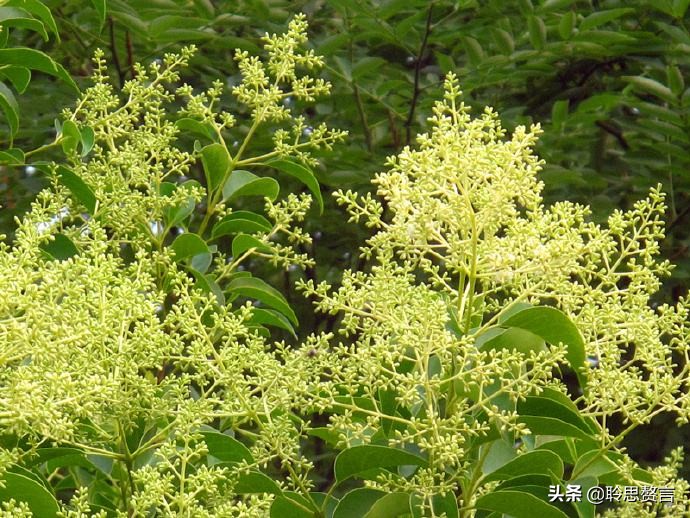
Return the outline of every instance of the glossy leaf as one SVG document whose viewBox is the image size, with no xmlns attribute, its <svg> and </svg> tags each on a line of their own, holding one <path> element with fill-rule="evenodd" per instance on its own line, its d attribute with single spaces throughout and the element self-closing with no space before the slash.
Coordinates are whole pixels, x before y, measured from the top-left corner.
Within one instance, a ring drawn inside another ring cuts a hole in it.
<svg viewBox="0 0 690 518">
<path fill-rule="evenodd" d="M 60 42 L 60 36 L 53 16 L 49 8 L 41 2 L 37 0 L 9 0 L 4 4 L 8 7 L 18 7 L 25 10 L 35 17 L 42 21 L 50 30 L 55 36 L 58 42 Z"/>
<path fill-rule="evenodd" d="M 192 266 L 187 268 L 192 273 L 195 278 L 195 286 L 204 292 L 214 295 L 219 306 L 225 306 L 225 297 L 223 292 L 211 275 L 200 272 Z"/>
<path fill-rule="evenodd" d="M 202 431 L 201 434 L 208 450 L 208 454 L 223 462 L 240 462 L 245 461 L 253 464 L 254 460 L 249 449 L 243 444 L 236 439 L 225 434 L 209 431 Z"/>
<path fill-rule="evenodd" d="M 287 318 L 277 311 L 259 308 L 252 308 L 252 316 L 247 323 L 250 325 L 267 325 L 283 329 L 289 332 L 293 337 L 297 337 L 293 327 Z"/>
<path fill-rule="evenodd" d="M 13 93 L 4 83 L 0 82 L 0 108 L 4 114 L 12 136 L 16 135 L 19 125 L 19 106 Z"/>
<path fill-rule="evenodd" d="M 651 78 L 639 76 L 623 76 L 623 79 L 630 83 L 638 90 L 654 95 L 659 98 L 670 103 L 675 104 L 679 101 L 670 88 Z"/>
<path fill-rule="evenodd" d="M 243 196 L 257 196 L 266 197 L 273 201 L 275 200 L 279 192 L 279 184 L 275 179 L 266 177 L 262 178 L 258 177 L 252 173 L 242 170 L 234 170 L 223 187 L 223 200 L 229 200 Z"/>
<path fill-rule="evenodd" d="M 78 87 L 69 74 L 63 67 L 43 52 L 37 50 L 26 48 L 0 49 L 0 65 L 16 65 L 39 71 L 53 76 L 61 80 L 78 92 Z"/>
<path fill-rule="evenodd" d="M 265 493 L 278 495 L 283 492 L 273 479 L 262 473 L 261 472 L 252 470 L 248 473 L 243 473 L 233 488 L 233 492 L 237 494 Z"/>
<path fill-rule="evenodd" d="M 556 436 L 573 437 L 586 440 L 590 438 L 590 434 L 582 430 L 576 426 L 562 420 L 556 418 L 540 416 L 533 416 L 525 415 L 518 418 L 518 422 L 526 425 L 530 430 L 533 435 L 545 435 Z"/>
<path fill-rule="evenodd" d="M 32 17 L 29 13 L 22 9 L 6 6 L 2 6 L 0 9 L 0 26 L 7 27 L 17 27 L 23 29 L 28 29 L 40 34 L 45 42 L 49 39 L 43 23 L 40 21 Z"/>
<path fill-rule="evenodd" d="M 386 493 L 375 501 L 368 509 L 364 515 L 359 514 L 365 518 L 391 518 L 410 514 L 410 494 L 402 492 L 394 492 L 392 493 Z M 351 504 L 346 501 L 351 494 L 353 498 L 357 498 L 360 494 L 353 494 L 356 490 L 349 493 L 343 499 L 337 509 L 341 509 L 340 505 L 342 505 L 342 513 L 346 513 Z M 357 516 L 350 513 L 351 514 L 342 514 L 343 517 L 348 516 Z M 356 510 L 355 506 L 352 506 L 353 510 Z"/>
<path fill-rule="evenodd" d="M 539 16 L 530 16 L 528 19 L 529 36 L 531 44 L 535 49 L 540 50 L 546 45 L 546 27 L 544 22 Z"/>
<path fill-rule="evenodd" d="M 66 236 L 63 234 L 56 234 L 53 240 L 50 241 L 41 245 L 42 251 L 46 254 L 49 259 L 61 260 L 65 260 L 79 253 L 79 251 L 75 244 Z"/>
<path fill-rule="evenodd" d="M 339 453 L 335 460 L 334 473 L 337 482 L 341 482 L 346 479 L 368 470 L 376 468 L 390 468 L 403 465 L 422 466 L 426 466 L 427 461 L 420 457 L 407 451 L 389 447 L 376 445 L 361 445 L 348 448 Z"/>
<path fill-rule="evenodd" d="M 304 184 L 310 191 L 318 203 L 320 212 L 322 215 L 324 207 L 324 204 L 318 181 L 312 171 L 303 165 L 287 160 L 276 160 L 268 163 L 269 166 L 289 175 L 294 177 Z"/>
<path fill-rule="evenodd" d="M 176 121 L 175 125 L 181 132 L 203 137 L 212 141 L 215 141 L 216 136 L 213 130 L 208 123 L 189 118 L 183 118 Z"/>
<path fill-rule="evenodd" d="M 239 234 L 233 239 L 232 246 L 232 254 L 236 259 L 249 250 L 254 249 L 265 252 L 271 252 L 272 248 L 268 245 L 255 237 L 245 234 Z"/>
<path fill-rule="evenodd" d="M 54 496 L 42 485 L 22 475 L 10 472 L 6 472 L 2 477 L 3 484 L 0 487 L 0 502 L 7 502 L 12 498 L 17 502 L 25 502 L 29 507 L 32 513 L 35 518 L 52 518 L 56 516 L 59 510 L 58 504 Z"/>
<path fill-rule="evenodd" d="M 332 518 L 356 518 L 369 517 L 368 513 L 376 502 L 391 494 L 380 490 L 368 488 L 357 488 L 347 493 L 340 501 L 336 507 Z M 394 498 L 393 501 L 389 499 L 388 504 L 394 506 L 386 516 L 392 518 L 399 515 L 397 513 L 399 501 Z M 405 495 L 406 504 L 410 497 Z M 371 516 L 381 516 L 379 512 Z M 409 512 L 409 503 L 407 506 L 407 512 Z"/>
<path fill-rule="evenodd" d="M 96 211 L 96 206 L 97 202 L 96 195 L 90 187 L 75 172 L 60 165 L 56 171 L 58 181 L 63 185 L 68 188 L 77 201 L 83 205 L 89 212 L 92 216 Z"/>
<path fill-rule="evenodd" d="M 487 482 L 498 480 L 503 480 L 526 474 L 544 474 L 548 475 L 552 474 L 559 478 L 563 476 L 564 465 L 561 459 L 556 454 L 546 450 L 535 450 L 520 455 L 489 474 L 482 481 Z"/>
<path fill-rule="evenodd" d="M 583 338 L 577 328 L 564 313 L 555 308 L 542 306 L 528 308 L 518 312 L 506 319 L 501 325 L 505 327 L 514 327 L 526 330 L 540 337 L 551 344 L 564 343 L 567 348 L 566 357 L 577 376 L 582 388 L 586 387 L 586 378 L 581 371 L 585 363 L 585 350 Z"/>
<path fill-rule="evenodd" d="M 193 256 L 204 253 L 208 253 L 209 249 L 204 240 L 196 234 L 192 233 L 185 233 L 176 237 L 172 244 L 170 246 L 175 254 L 175 260 L 179 262 L 180 261 Z"/>
<path fill-rule="evenodd" d="M 211 192 L 215 192 L 223 182 L 229 172 L 230 160 L 227 150 L 223 144 L 217 143 L 213 143 L 201 149 L 201 157 L 208 188 Z"/>
<path fill-rule="evenodd" d="M 62 126 L 61 144 L 63 151 L 66 155 L 70 155 L 76 150 L 77 146 L 81 141 L 81 134 L 76 124 L 70 120 L 66 120 Z"/>
<path fill-rule="evenodd" d="M 24 93 L 31 79 L 31 73 L 29 69 L 19 66 L 8 66 L 1 70 L 0 69 L 0 74 L 9 80 L 18 93 Z"/>
<path fill-rule="evenodd" d="M 105 23 L 107 7 L 106 9 L 106 0 L 91 0 L 93 5 L 96 10 L 98 14 L 100 25 L 101 31 Z"/>
<path fill-rule="evenodd" d="M 566 514 L 562 511 L 530 493 L 522 491 L 510 490 L 491 491 L 490 492 L 478 498 L 475 504 L 476 508 L 488 510 L 506 514 L 516 518 L 533 518 L 538 516 L 540 518 L 568 518 Z M 548 488 L 544 488 L 545 495 Z"/>
<path fill-rule="evenodd" d="M 585 17 L 579 25 L 579 29 L 582 31 L 586 31 L 607 23 L 625 15 L 634 12 L 635 10 L 631 8 L 616 8 L 614 9 L 610 9 L 594 12 Z"/>
<path fill-rule="evenodd" d="M 187 200 L 174 207 L 166 208 L 164 212 L 167 225 L 173 226 L 185 220 L 189 215 L 193 213 L 196 203 L 193 197 L 190 195 Z M 161 194 L 170 195 L 174 190 L 179 189 L 190 191 L 195 187 L 200 187 L 200 183 L 195 180 L 189 180 L 177 186 L 174 184 L 162 181 L 161 188 L 168 190 L 165 192 L 161 191 Z"/>
<path fill-rule="evenodd" d="M 223 218 L 213 227 L 212 234 L 212 239 L 216 239 L 224 235 L 241 233 L 250 234 L 259 232 L 266 233 L 271 231 L 273 226 L 267 219 L 260 215 L 249 211 L 237 211 Z"/>
<path fill-rule="evenodd" d="M 239 278 L 232 281 L 229 286 L 229 290 L 246 297 L 255 299 L 277 310 L 287 317 L 294 325 L 298 324 L 297 317 L 281 293 L 274 289 L 261 279 L 251 277 L 249 278 Z"/>
</svg>

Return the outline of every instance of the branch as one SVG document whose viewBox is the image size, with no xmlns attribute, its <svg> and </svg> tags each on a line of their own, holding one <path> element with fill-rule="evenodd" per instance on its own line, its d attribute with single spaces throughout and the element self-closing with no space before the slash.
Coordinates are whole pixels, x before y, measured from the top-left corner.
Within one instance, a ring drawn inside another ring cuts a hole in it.
<svg viewBox="0 0 690 518">
<path fill-rule="evenodd" d="M 426 49 L 429 35 L 431 31 L 431 24 L 433 8 L 433 2 L 429 4 L 425 30 L 421 45 L 418 53 L 415 65 L 414 86 L 412 99 L 407 119 L 404 125 L 406 129 L 406 144 L 409 145 L 411 140 L 411 128 L 420 92 L 419 83 L 422 64 L 422 58 Z"/>
</svg>

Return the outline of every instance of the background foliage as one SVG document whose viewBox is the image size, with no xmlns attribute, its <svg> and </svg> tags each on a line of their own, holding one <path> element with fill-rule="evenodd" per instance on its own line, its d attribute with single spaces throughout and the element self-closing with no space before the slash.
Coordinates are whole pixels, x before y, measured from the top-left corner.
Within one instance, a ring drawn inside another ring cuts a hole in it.
<svg viewBox="0 0 690 518">
<path fill-rule="evenodd" d="M 67 135 L 70 129 L 54 123 L 60 107 L 73 105 L 77 87 L 83 91 L 93 70 L 91 59 L 95 48 L 102 48 L 116 89 L 135 76 L 134 62 L 149 63 L 192 42 L 199 48 L 183 78 L 200 92 L 220 78 L 229 88 L 239 84 L 242 76 L 233 58 L 236 48 L 258 53 L 264 33 L 282 32 L 289 17 L 300 10 L 308 15 L 311 47 L 326 59 L 323 76 L 332 83 L 332 94 L 309 104 L 293 97 L 283 103 L 306 118 L 305 135 L 320 123 L 349 130 L 349 138 L 326 153 L 314 152 L 320 163 L 313 170 L 324 190 L 324 213 L 312 210 L 304 225 L 312 240 L 296 247 L 316 260 L 303 274 L 295 269 L 279 273 L 257 261 L 247 263 L 246 269 L 280 290 L 299 318 L 298 337 L 335 329 L 339 316 L 314 314 L 310 304 L 290 288 L 298 277 L 338 284 L 344 267 L 367 271 L 371 266 L 356 253 L 367 234 L 361 227 L 343 224 L 341 212 L 327 191 L 342 188 L 368 192 L 373 174 L 383 169 L 386 156 L 396 154 L 427 128 L 433 102 L 442 96 L 443 79 L 453 70 L 459 76 L 465 102 L 479 111 L 486 105 L 496 107 L 508 131 L 520 124 L 541 123 L 544 130 L 536 151 L 547 162 L 543 174 L 546 201 L 568 199 L 592 205 L 595 219 L 602 220 L 615 208 L 628 208 L 659 182 L 669 195 L 663 255 L 678 265 L 657 298 L 676 301 L 685 294 L 690 270 L 690 174 L 688 168 L 690 85 L 684 84 L 690 62 L 689 2 L 676 0 L 588 1 L 398 1 L 340 0 L 297 2 L 275 0 L 219 1 L 47 1 L 9 0 L 0 7 L 3 42 L 0 52 L 0 106 L 4 114 L 0 150 L 3 209 L 0 213 L 0 232 L 13 237 L 16 217 L 25 213 L 37 192 L 49 183 L 41 163 L 62 157 L 64 145 L 52 145 L 55 135 Z M 677 428 L 664 416 L 627 438 L 630 455 L 643 463 L 658 463 L 674 446 L 686 444 L 687 427 Z M 229 149 L 249 131 L 251 122 L 247 112 L 239 114 L 236 127 L 222 134 Z M 257 156 L 272 149 L 271 134 L 258 133 L 252 145 Z M 288 192 L 310 191 L 300 180 L 283 175 L 280 185 Z M 197 162 L 188 176 L 204 181 L 204 168 Z M 273 337 L 294 341 L 288 330 L 273 329 Z M 84 146 L 89 137 L 76 132 L 74 146 Z M 230 102 L 228 95 L 219 102 L 225 108 Z"/>
</svg>

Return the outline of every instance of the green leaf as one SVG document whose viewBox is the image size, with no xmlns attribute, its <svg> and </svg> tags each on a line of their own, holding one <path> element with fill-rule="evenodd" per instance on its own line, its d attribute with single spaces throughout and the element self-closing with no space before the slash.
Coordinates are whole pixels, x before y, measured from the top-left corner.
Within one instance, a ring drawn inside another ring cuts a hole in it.
<svg viewBox="0 0 690 518">
<path fill-rule="evenodd" d="M 100 29 L 101 31 L 105 23 L 106 17 L 106 0 L 91 0 L 93 5 L 97 12 L 99 19 Z"/>
<path fill-rule="evenodd" d="M 561 130 L 564 122 L 568 114 L 569 108 L 569 100 L 560 100 L 555 102 L 552 108 L 551 122 L 556 130 Z"/>
<path fill-rule="evenodd" d="M 573 473 L 580 477 L 588 477 L 588 476 L 600 478 L 610 473 L 617 473 L 619 469 L 616 464 L 606 454 L 602 454 L 600 449 L 585 452 L 577 461 L 573 469 Z"/>
<path fill-rule="evenodd" d="M 278 485 L 273 479 L 258 471 L 253 470 L 248 473 L 242 474 L 233 488 L 233 492 L 237 494 L 266 493 L 279 495 L 283 492 Z"/>
<path fill-rule="evenodd" d="M 181 118 L 175 122 L 175 125 L 179 130 L 214 141 L 216 140 L 216 135 L 212 127 L 208 123 L 199 121 L 191 118 Z"/>
<path fill-rule="evenodd" d="M 192 267 L 186 267 L 195 278 L 195 286 L 206 293 L 212 294 L 216 297 L 216 301 L 219 306 L 225 306 L 225 297 L 222 290 L 212 277 L 208 274 L 205 274 Z"/>
<path fill-rule="evenodd" d="M 572 402 L 568 405 L 547 396 L 557 391 L 550 391 L 541 396 L 529 396 L 523 401 L 518 401 L 517 410 L 520 415 L 526 415 L 556 418 L 564 422 L 571 424 L 586 433 L 594 435 L 596 431 L 595 427 L 583 417 L 579 413 L 576 406 Z M 567 396 L 562 396 L 567 399 Z"/>
<path fill-rule="evenodd" d="M 234 438 L 222 433 L 209 431 L 202 431 L 201 434 L 208 449 L 208 454 L 223 462 L 240 462 L 245 461 L 253 464 L 254 460 L 249 449 L 243 444 Z"/>
<path fill-rule="evenodd" d="M 589 439 L 590 435 L 576 426 L 559 419 L 550 417 L 524 415 L 518 418 L 518 422 L 526 425 L 530 430 L 533 435 L 547 435 L 556 436 L 573 437 L 585 440 Z"/>
<path fill-rule="evenodd" d="M 638 90 L 651 94 L 659 98 L 672 104 L 677 104 L 678 100 L 677 96 L 674 95 L 671 89 L 657 81 L 650 78 L 639 76 L 622 76 L 622 79 L 629 82 L 632 85 Z"/>
<path fill-rule="evenodd" d="M 274 178 L 261 178 L 247 171 L 241 170 L 234 170 L 223 187 L 223 199 L 228 200 L 243 196 L 255 196 L 268 197 L 271 201 L 275 200 L 279 192 L 279 184 Z"/>
<path fill-rule="evenodd" d="M 565 40 L 569 39 L 573 32 L 576 24 L 577 16 L 575 11 L 570 10 L 563 14 L 559 22 L 558 31 L 561 38 Z"/>
<path fill-rule="evenodd" d="M 90 152 L 93 147 L 95 140 L 95 135 L 93 129 L 89 127 L 84 127 L 81 131 L 81 141 L 82 149 L 81 156 L 84 157 Z"/>
<path fill-rule="evenodd" d="M 51 31 L 55 35 L 58 42 L 60 42 L 60 35 L 56 25 L 55 21 L 49 8 L 41 2 L 37 0 L 10 0 L 4 4 L 9 7 L 19 7 L 24 9 L 43 22 Z"/>
<path fill-rule="evenodd" d="M 678 66 L 674 65 L 668 65 L 666 69 L 667 75 L 667 82 L 673 94 L 677 96 L 681 95 L 684 89 L 684 84 L 685 86 L 683 75 L 680 70 Z"/>
<path fill-rule="evenodd" d="M 54 496 L 42 485 L 22 475 L 6 472 L 2 478 L 4 487 L 0 486 L 0 501 L 6 502 L 12 499 L 18 502 L 25 502 L 29 507 L 32 513 L 35 518 L 52 518 L 56 516 L 59 511 L 59 506 Z"/>
<path fill-rule="evenodd" d="M 269 325 L 283 329 L 291 333 L 293 337 L 297 338 L 293 327 L 287 318 L 277 311 L 259 308 L 252 308 L 252 316 L 247 323 L 250 325 Z"/>
<path fill-rule="evenodd" d="M 484 59 L 484 52 L 481 45 L 475 38 L 468 36 L 462 36 L 462 40 L 468 57 L 468 61 L 474 66 L 481 64 Z"/>
<path fill-rule="evenodd" d="M 555 507 L 528 492 L 509 490 L 492 491 L 476 500 L 475 508 L 484 509 L 509 515 L 514 518 L 568 518 L 566 514 Z M 545 495 L 548 488 L 544 488 Z"/>
<path fill-rule="evenodd" d="M 324 208 L 324 204 L 318 181 L 312 171 L 303 165 L 287 160 L 276 160 L 268 163 L 267 165 L 280 171 L 296 178 L 306 186 L 313 195 L 319 205 L 320 213 L 322 215 Z"/>
<path fill-rule="evenodd" d="M 272 248 L 270 246 L 253 236 L 245 234 L 239 234 L 233 239 L 232 246 L 232 254 L 234 258 L 238 258 L 245 252 L 252 249 L 255 249 L 259 251 L 271 252 Z"/>
<path fill-rule="evenodd" d="M 410 494 L 402 492 L 394 492 L 392 493 L 386 493 L 373 502 L 369 509 L 363 508 L 362 511 L 366 511 L 366 514 L 342 514 L 343 517 L 354 517 L 362 516 L 365 518 L 391 518 L 403 515 L 409 515 L 410 511 Z M 341 501 L 336 511 L 342 507 L 341 513 L 346 513 L 348 508 L 355 510 L 357 509 L 345 500 L 349 498 L 357 498 L 360 494 L 352 494 L 360 490 L 357 489 L 347 494 Z"/>
<path fill-rule="evenodd" d="M 48 259 L 65 260 L 77 254 L 78 250 L 76 246 L 68 237 L 63 234 L 56 234 L 52 241 L 42 244 L 40 247 Z"/>
<path fill-rule="evenodd" d="M 31 79 L 31 74 L 30 70 L 24 67 L 16 66 L 8 66 L 1 70 L 0 69 L 0 74 L 10 80 L 15 89 L 21 94 L 24 93 Z"/>
<path fill-rule="evenodd" d="M 25 157 L 24 153 L 21 149 L 17 148 L 11 148 L 4 151 L 0 151 L 0 164 L 8 164 L 12 165 L 19 164 L 23 164 L 25 161 Z"/>
<path fill-rule="evenodd" d="M 480 350 L 494 350 L 509 349 L 518 351 L 527 354 L 532 351 L 538 352 L 546 349 L 544 340 L 539 336 L 531 332 L 515 327 L 506 329 L 491 328 L 481 336 L 484 340 L 477 340 L 476 344 Z"/>
<path fill-rule="evenodd" d="M 361 518 L 364 516 L 369 516 L 367 513 L 378 500 L 385 497 L 390 494 L 377 489 L 371 489 L 367 487 L 360 487 L 349 492 L 340 500 L 333 513 L 333 518 Z M 394 511 L 397 509 L 391 509 L 391 513 L 384 515 L 391 518 L 399 515 Z M 407 504 L 406 509 L 408 513 L 410 512 L 409 501 L 409 495 L 406 499 Z M 390 504 L 400 504 L 396 500 Z M 379 513 L 373 516 L 380 516 Z"/>
<path fill-rule="evenodd" d="M 4 112 L 12 137 L 17 133 L 19 125 L 19 109 L 18 104 L 14 95 L 10 89 L 5 84 L 0 82 L 0 108 Z"/>
<path fill-rule="evenodd" d="M 287 492 L 275 498 L 271 506 L 270 515 L 271 518 L 314 518 L 315 514 L 310 501 L 303 496 L 296 493 L 287 493 Z"/>
<path fill-rule="evenodd" d="M 4 6 L 0 8 L 0 26 L 7 27 L 16 27 L 31 30 L 40 34 L 45 42 L 49 39 L 48 35 L 42 22 L 32 17 L 29 13 L 22 9 Z"/>
<path fill-rule="evenodd" d="M 195 199 L 190 195 L 187 199 L 178 206 L 166 208 L 164 212 L 165 219 L 168 226 L 174 226 L 181 222 L 193 212 L 196 204 Z M 167 182 L 162 182 L 161 187 L 161 194 L 168 195 L 172 194 L 173 191 L 180 189 L 190 191 L 195 187 L 200 187 L 200 183 L 195 180 L 189 180 L 177 186 L 174 184 Z"/>
<path fill-rule="evenodd" d="M 272 231 L 273 226 L 266 218 L 253 212 L 247 211 L 236 211 L 220 220 L 213 228 L 212 233 L 212 239 L 216 239 L 222 236 L 231 234 L 240 233 L 250 234 L 260 232 L 264 233 Z"/>
<path fill-rule="evenodd" d="M 81 142 L 81 134 L 76 124 L 70 120 L 66 120 L 62 126 L 62 133 L 61 144 L 63 151 L 66 155 L 72 154 L 76 149 L 77 145 Z"/>
<path fill-rule="evenodd" d="M 376 445 L 360 445 L 348 448 L 339 453 L 335 460 L 334 471 L 336 481 L 339 483 L 348 478 L 356 475 L 362 472 L 375 468 L 389 468 L 404 465 L 423 466 L 427 466 L 427 461 L 420 457 L 407 451 L 389 447 Z"/>
<path fill-rule="evenodd" d="M 281 293 L 276 290 L 260 279 L 251 277 L 249 278 L 239 278 L 232 281 L 229 286 L 229 290 L 246 297 L 255 299 L 277 310 L 286 316 L 294 325 L 298 325 L 297 317 Z"/>
<path fill-rule="evenodd" d="M 582 31 L 586 31 L 607 23 L 620 17 L 630 13 L 635 12 L 635 9 L 629 8 L 618 8 L 595 12 L 585 17 L 579 25 L 579 29 Z"/>
<path fill-rule="evenodd" d="M 82 204 L 92 216 L 95 213 L 97 204 L 97 199 L 95 194 L 91 188 L 75 173 L 69 169 L 63 166 L 58 166 L 56 170 L 57 180 L 63 185 L 68 188 L 78 202 Z"/>
<path fill-rule="evenodd" d="M 200 254 L 209 252 L 209 248 L 203 239 L 199 235 L 192 233 L 183 233 L 175 238 L 170 247 L 175 252 L 175 260 L 178 262 L 190 257 Z"/>
<path fill-rule="evenodd" d="M 684 17 L 687 10 L 690 5 L 690 0 L 673 0 L 673 14 L 676 18 L 680 20 Z"/>
<path fill-rule="evenodd" d="M 585 364 L 585 348 L 583 339 L 578 329 L 563 312 L 555 308 L 544 306 L 528 308 L 518 312 L 506 319 L 501 325 L 505 327 L 515 327 L 523 329 L 532 333 L 555 345 L 559 343 L 565 344 L 567 348 L 566 357 L 577 376 L 583 390 L 586 385 L 586 378 L 582 371 Z"/>
<path fill-rule="evenodd" d="M 482 481 L 487 482 L 498 480 L 502 480 L 528 474 L 543 474 L 547 475 L 552 474 L 558 478 L 562 478 L 564 467 L 563 463 L 559 456 L 552 452 L 547 450 L 534 450 L 520 455 L 489 474 Z"/>
<path fill-rule="evenodd" d="M 543 20 L 537 16 L 530 16 L 528 19 L 528 26 L 530 42 L 535 49 L 539 50 L 543 49 L 546 43 L 546 27 Z"/>
<path fill-rule="evenodd" d="M 65 82 L 76 91 L 79 92 L 78 87 L 69 74 L 64 68 L 43 52 L 33 49 L 21 48 L 0 49 L 0 65 L 16 65 L 39 71 L 53 76 Z"/>
<path fill-rule="evenodd" d="M 215 192 L 218 188 L 224 182 L 226 177 L 229 172 L 230 162 L 230 158 L 226 148 L 223 144 L 217 143 L 213 143 L 202 148 L 201 153 L 202 163 L 207 183 L 208 188 L 210 192 Z"/>
<path fill-rule="evenodd" d="M 515 49 L 515 45 L 513 37 L 510 33 L 505 30 L 498 28 L 493 28 L 492 31 L 493 37 L 498 47 L 503 54 L 509 55 L 513 53 Z"/>
</svg>

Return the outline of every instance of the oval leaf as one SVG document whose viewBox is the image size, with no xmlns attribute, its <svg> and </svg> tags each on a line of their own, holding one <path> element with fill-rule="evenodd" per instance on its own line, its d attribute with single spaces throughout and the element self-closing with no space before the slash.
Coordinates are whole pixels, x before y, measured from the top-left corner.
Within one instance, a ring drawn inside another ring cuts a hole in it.
<svg viewBox="0 0 690 518">
<path fill-rule="evenodd" d="M 316 200 L 319 206 L 320 214 L 322 214 L 324 209 L 324 204 L 318 181 L 312 171 L 305 166 L 286 160 L 276 160 L 268 163 L 269 166 L 296 178 L 308 188 Z"/>
<path fill-rule="evenodd" d="M 209 248 L 201 237 L 193 233 L 184 233 L 177 237 L 170 246 L 175 253 L 175 260 L 178 262 L 186 258 L 205 253 L 209 253 Z"/>
<path fill-rule="evenodd" d="M 243 196 L 260 196 L 269 198 L 271 201 L 275 200 L 279 192 L 279 184 L 274 178 L 261 178 L 247 171 L 241 170 L 234 170 L 223 187 L 223 199 L 226 200 Z"/>
<path fill-rule="evenodd" d="M 19 123 L 19 109 L 18 104 L 14 95 L 10 89 L 5 84 L 0 82 L 0 108 L 4 113 L 12 136 L 17 134 Z"/>
<path fill-rule="evenodd" d="M 403 465 L 426 466 L 428 461 L 412 453 L 399 449 L 376 445 L 359 445 L 344 450 L 336 457 L 334 469 L 336 481 L 341 482 L 346 479 L 364 471 L 375 468 L 389 468 Z"/>
<path fill-rule="evenodd" d="M 56 516 L 59 511 L 58 503 L 54 497 L 44 486 L 22 475 L 10 472 L 6 472 L 2 478 L 4 487 L 0 486 L 0 501 L 6 502 L 13 498 L 17 502 L 25 502 L 29 507 L 33 515 L 37 518 L 52 518 Z"/>
<path fill-rule="evenodd" d="M 255 237 L 245 234 L 239 234 L 234 239 L 232 243 L 232 253 L 233 257 L 237 258 L 239 257 L 248 250 L 255 249 L 260 251 L 271 252 L 272 250 L 270 246 L 264 243 Z"/>
<path fill-rule="evenodd" d="M 226 148 L 223 144 L 215 143 L 202 148 L 201 153 L 202 163 L 209 191 L 215 192 L 220 185 L 224 182 L 229 171 L 230 163 L 230 158 Z"/>
<path fill-rule="evenodd" d="M 221 433 L 208 431 L 203 431 L 201 434 L 208 449 L 208 454 L 223 462 L 241 462 L 245 461 L 253 464 L 254 460 L 249 449 L 243 444 L 234 438 Z"/>
<path fill-rule="evenodd" d="M 16 65 L 39 71 L 53 76 L 62 80 L 78 92 L 78 87 L 69 74 L 61 65 L 57 63 L 44 53 L 37 50 L 26 48 L 12 48 L 8 49 L 0 49 L 0 64 L 12 65 Z"/>
<path fill-rule="evenodd" d="M 212 231 L 212 240 L 222 236 L 230 234 L 241 233 L 250 234 L 260 232 L 269 232 L 273 229 L 271 223 L 265 218 L 253 212 L 247 211 L 237 211 L 221 219 L 214 227 Z"/>
<path fill-rule="evenodd" d="M 553 474 L 560 479 L 563 475 L 564 466 L 562 461 L 559 456 L 552 452 L 547 450 L 535 450 L 520 455 L 489 474 L 482 480 L 485 482 L 509 479 L 517 476 L 530 474 L 547 475 Z"/>
<path fill-rule="evenodd" d="M 532 518 L 536 517 L 545 518 L 568 518 L 565 513 L 530 493 L 521 491 L 511 490 L 492 491 L 476 500 L 475 508 L 484 509 L 509 515 L 515 518 Z M 544 488 L 545 495 L 548 488 Z"/>
<path fill-rule="evenodd" d="M 243 296 L 255 299 L 277 310 L 286 316 L 294 325 L 299 324 L 295 314 L 281 293 L 270 286 L 260 279 L 251 277 L 233 279 L 229 286 L 229 290 Z"/>
<path fill-rule="evenodd" d="M 505 327 L 514 327 L 523 329 L 532 333 L 552 344 L 564 343 L 567 348 L 566 356 L 572 368 L 575 372 L 583 390 L 586 384 L 586 378 L 582 373 L 585 363 L 585 350 L 584 341 L 578 329 L 564 313 L 555 308 L 544 306 L 527 308 L 514 314 L 505 320 L 501 325 Z"/>
</svg>

